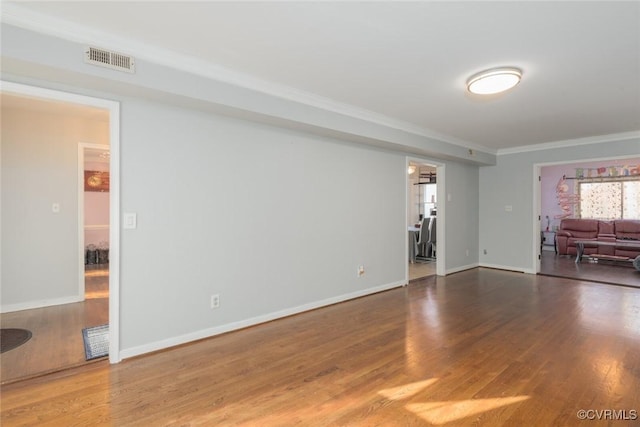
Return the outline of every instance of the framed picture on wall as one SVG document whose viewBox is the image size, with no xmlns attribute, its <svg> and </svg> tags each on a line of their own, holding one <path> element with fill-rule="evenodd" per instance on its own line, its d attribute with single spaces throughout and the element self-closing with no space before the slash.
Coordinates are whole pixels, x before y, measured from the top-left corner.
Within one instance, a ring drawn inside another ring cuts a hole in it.
<svg viewBox="0 0 640 427">
<path fill-rule="evenodd" d="M 84 170 L 84 187 L 85 191 L 105 192 L 109 192 L 109 172 L 97 171 L 92 171 Z"/>
</svg>

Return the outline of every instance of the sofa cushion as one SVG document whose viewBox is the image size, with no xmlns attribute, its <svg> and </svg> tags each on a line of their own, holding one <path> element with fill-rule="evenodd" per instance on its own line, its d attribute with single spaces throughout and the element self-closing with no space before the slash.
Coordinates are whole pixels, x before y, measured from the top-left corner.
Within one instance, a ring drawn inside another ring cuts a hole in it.
<svg viewBox="0 0 640 427">
<path fill-rule="evenodd" d="M 560 228 L 557 234 L 559 236 L 564 235 L 578 240 L 583 239 L 594 239 L 598 236 L 599 220 L 581 219 L 563 219 L 560 224 Z"/>
<path fill-rule="evenodd" d="M 612 235 L 614 234 L 615 226 L 615 222 L 613 221 L 608 221 L 600 220 L 599 223 L 598 235 Z"/>
<path fill-rule="evenodd" d="M 640 220 L 615 220 L 615 234 L 617 239 L 626 240 L 640 240 Z"/>
<path fill-rule="evenodd" d="M 560 229 L 570 231 L 575 235 L 574 231 L 577 232 L 584 232 L 588 233 L 597 234 L 599 227 L 599 220 L 583 219 L 563 219 L 560 225 Z"/>
</svg>

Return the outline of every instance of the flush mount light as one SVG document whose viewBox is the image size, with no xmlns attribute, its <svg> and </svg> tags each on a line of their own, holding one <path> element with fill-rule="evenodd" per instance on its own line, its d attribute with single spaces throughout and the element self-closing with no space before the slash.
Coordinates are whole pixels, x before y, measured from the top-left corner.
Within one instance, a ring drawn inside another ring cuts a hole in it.
<svg viewBox="0 0 640 427">
<path fill-rule="evenodd" d="M 504 67 L 502 68 L 496 68 L 483 71 L 470 77 L 467 82 L 467 87 L 470 92 L 476 94 L 493 94 L 505 91 L 517 85 L 520 81 L 523 72 L 520 69 L 512 67 Z"/>
</svg>

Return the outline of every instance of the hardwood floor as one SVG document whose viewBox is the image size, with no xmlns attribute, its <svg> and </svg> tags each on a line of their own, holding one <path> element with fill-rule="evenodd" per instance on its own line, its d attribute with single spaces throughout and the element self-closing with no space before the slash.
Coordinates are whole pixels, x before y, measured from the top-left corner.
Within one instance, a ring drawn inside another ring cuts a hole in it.
<svg viewBox="0 0 640 427">
<path fill-rule="evenodd" d="M 0 356 L 0 380 L 3 384 L 86 364 L 81 334 L 79 333 L 83 328 L 108 323 L 108 267 L 99 266 L 89 266 L 85 276 L 86 298 L 85 302 L 10 313 L 0 315 L 2 325 L 7 328 L 14 327 L 30 329 L 34 334 L 33 338 L 26 344 Z M 435 262 L 409 264 L 409 281 L 436 274 L 436 266 Z"/>
<path fill-rule="evenodd" d="M 615 424 L 605 419 L 586 420 L 585 425 L 639 425 L 632 419 L 640 407 L 640 289 L 479 268 L 443 277 L 431 276 L 410 285 L 129 360 L 113 365 L 102 362 L 3 386 L 0 420 L 3 426 L 32 425 L 203 426 L 217 425 L 258 426 L 461 426 L 566 426 L 579 424 L 578 410 L 612 410 L 628 419 Z"/>
<path fill-rule="evenodd" d="M 586 259 L 579 263 L 575 263 L 575 256 L 561 255 L 556 255 L 550 251 L 542 251 L 541 266 L 540 274 L 559 277 L 570 278 L 626 286 L 640 287 L 640 271 L 636 270 L 631 263 L 615 261 L 600 260 L 596 263 L 590 263 Z"/>
<path fill-rule="evenodd" d="M 0 380 L 2 384 L 77 366 L 86 364 L 82 334 L 82 328 L 108 323 L 108 269 L 102 268 L 87 271 L 85 277 L 85 292 L 86 300 L 83 302 L 1 314 L 0 319 L 3 328 L 21 328 L 30 330 L 33 335 L 29 341 L 18 347 L 0 355 Z"/>
<path fill-rule="evenodd" d="M 430 262 L 423 262 L 409 263 L 409 278 L 408 276 L 409 281 L 421 278 L 436 274 L 436 264 L 435 260 Z"/>
</svg>

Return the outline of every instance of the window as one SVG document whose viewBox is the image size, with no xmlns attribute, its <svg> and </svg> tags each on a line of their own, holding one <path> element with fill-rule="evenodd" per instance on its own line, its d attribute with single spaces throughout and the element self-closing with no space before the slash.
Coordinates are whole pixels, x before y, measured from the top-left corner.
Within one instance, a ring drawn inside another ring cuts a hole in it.
<svg viewBox="0 0 640 427">
<path fill-rule="evenodd" d="M 612 178 L 610 179 L 602 179 L 597 181 L 589 180 L 580 180 L 578 183 L 578 191 L 580 199 L 580 212 L 579 217 L 583 218 L 604 219 L 640 219 L 640 179 L 636 178 Z"/>
<path fill-rule="evenodd" d="M 431 213 L 432 209 L 436 209 L 436 188 L 437 190 L 436 184 L 424 184 L 420 186 L 421 188 L 421 198 L 422 202 L 421 211 L 425 217 L 429 217 Z"/>
</svg>

